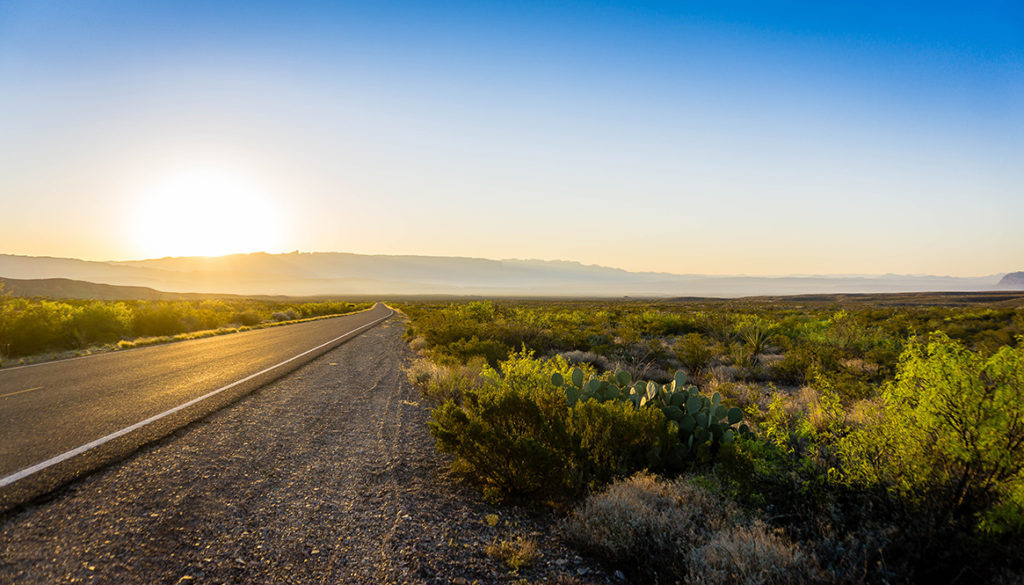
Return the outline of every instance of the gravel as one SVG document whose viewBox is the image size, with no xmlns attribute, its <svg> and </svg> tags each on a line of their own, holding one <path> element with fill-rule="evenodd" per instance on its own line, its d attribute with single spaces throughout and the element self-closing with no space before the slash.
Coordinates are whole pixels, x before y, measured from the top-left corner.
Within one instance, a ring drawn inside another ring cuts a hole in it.
<svg viewBox="0 0 1024 585">
<path fill-rule="evenodd" d="M 405 323 L 396 317 L 264 388 L 109 467 L 61 489 L 43 500 L 0 517 L 0 583 L 432 583 L 612 583 L 616 580 L 579 557 L 554 537 L 552 517 L 522 509 L 492 507 L 447 472 L 447 460 L 436 453 L 426 425 L 430 408 L 404 378 L 403 365 L 412 353 L 400 339 Z M 484 552 L 489 543 L 533 538 L 541 554 L 530 567 L 515 570 Z"/>
</svg>

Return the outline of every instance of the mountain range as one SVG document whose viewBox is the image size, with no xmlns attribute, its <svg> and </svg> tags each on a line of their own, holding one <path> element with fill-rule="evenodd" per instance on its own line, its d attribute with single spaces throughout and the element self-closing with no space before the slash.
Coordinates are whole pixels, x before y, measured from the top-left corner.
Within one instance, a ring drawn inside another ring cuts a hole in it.
<svg viewBox="0 0 1024 585">
<path fill-rule="evenodd" d="M 667 297 L 676 296 L 727 297 L 829 293 L 873 293 L 939 291 L 985 291 L 1000 288 L 1024 288 L 1024 279 L 1007 282 L 1002 274 L 978 277 L 961 277 L 918 275 L 803 275 L 775 277 L 694 275 L 630 271 L 566 261 L 512 260 L 404 255 L 364 255 L 348 253 L 292 253 L 286 254 L 251 253 L 216 257 L 174 257 L 133 261 L 89 261 L 77 259 L 0 254 L 0 277 L 15 279 L 67 279 L 122 286 L 148 287 L 162 291 L 250 295 L 322 296 L 327 295 L 441 295 L 614 297 L 629 296 Z"/>
</svg>

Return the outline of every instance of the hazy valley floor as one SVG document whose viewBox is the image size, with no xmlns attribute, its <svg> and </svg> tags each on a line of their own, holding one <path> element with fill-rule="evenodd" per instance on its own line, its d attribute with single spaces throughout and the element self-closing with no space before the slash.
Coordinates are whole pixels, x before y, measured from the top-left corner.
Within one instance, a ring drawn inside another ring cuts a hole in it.
<svg viewBox="0 0 1024 585">
<path fill-rule="evenodd" d="M 606 575 L 588 566 L 556 542 L 545 521 L 518 510 L 494 509 L 448 475 L 444 459 L 437 455 L 425 424 L 430 412 L 404 377 L 401 365 L 410 352 L 401 340 L 402 322 L 393 318 L 284 378 L 123 461 L 56 492 L 51 498 L 0 518 L 0 583 L 473 583 L 504 583 L 524 579 L 544 581 L 562 574 L 580 576 L 586 582 L 606 582 Z M 516 573 L 484 553 L 486 543 L 519 535 L 533 536 L 543 552 L 536 566 Z M 497 527 L 485 523 L 486 514 L 501 514 Z"/>
</svg>

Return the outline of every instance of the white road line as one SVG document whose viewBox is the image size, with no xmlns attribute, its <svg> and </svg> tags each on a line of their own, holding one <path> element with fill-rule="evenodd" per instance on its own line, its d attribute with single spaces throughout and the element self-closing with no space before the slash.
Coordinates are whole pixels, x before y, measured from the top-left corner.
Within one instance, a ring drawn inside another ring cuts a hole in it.
<svg viewBox="0 0 1024 585">
<path fill-rule="evenodd" d="M 313 348 L 296 355 L 288 359 L 196 398 L 166 411 L 129 426 L 39 463 L 4 477 L 0 478 L 0 488 L 4 487 L 90 450 L 184 409 L 220 393 L 275 369 L 335 342 L 347 336 L 353 335 L 386 319 L 394 314 L 394 310 L 388 310 L 392 311 L 383 317 L 339 336 Z"/>
</svg>

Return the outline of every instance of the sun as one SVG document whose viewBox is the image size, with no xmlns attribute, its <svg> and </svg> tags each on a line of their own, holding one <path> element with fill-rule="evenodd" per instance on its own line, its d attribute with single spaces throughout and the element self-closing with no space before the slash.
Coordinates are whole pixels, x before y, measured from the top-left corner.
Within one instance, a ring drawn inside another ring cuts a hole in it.
<svg viewBox="0 0 1024 585">
<path fill-rule="evenodd" d="M 240 174 L 222 168 L 204 166 L 188 168 L 169 174 L 138 194 L 134 212 L 131 216 L 129 230 L 135 249 L 146 258 L 173 256 L 218 256 L 227 254 L 277 250 L 280 244 L 282 216 L 267 193 L 257 185 Z"/>
</svg>

